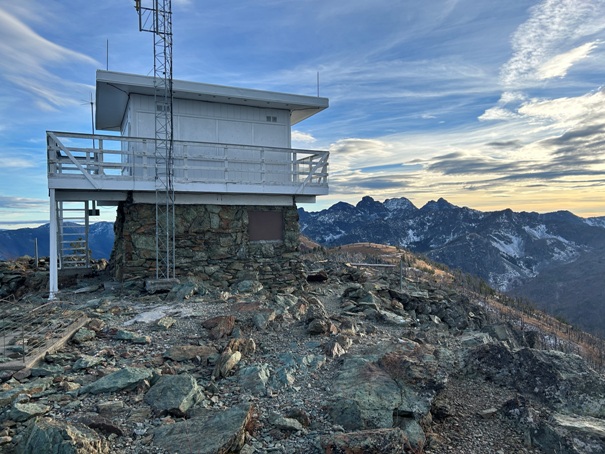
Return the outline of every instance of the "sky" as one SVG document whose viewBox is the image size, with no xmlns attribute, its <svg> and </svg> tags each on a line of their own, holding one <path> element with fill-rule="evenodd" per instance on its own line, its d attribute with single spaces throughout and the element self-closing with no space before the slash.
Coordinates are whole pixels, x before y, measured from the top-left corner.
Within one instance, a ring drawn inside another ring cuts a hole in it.
<svg viewBox="0 0 605 454">
<path fill-rule="evenodd" d="M 380 201 L 405 196 L 418 207 L 442 197 L 454 204 L 484 211 L 504 210 L 545 212 L 567 209 L 582 217 L 605 216 L 605 0 L 348 0 L 273 0 L 213 2 L 205 0 L 173 0 L 173 70 L 175 79 L 309 95 L 319 94 L 330 99 L 330 108 L 294 126 L 292 147 L 330 151 L 330 194 L 303 208 L 315 212 L 342 200 L 354 204 L 367 194 Z M 90 133 L 96 69 L 149 75 L 153 74 L 153 35 L 140 32 L 133 0 L 86 2 L 79 0 L 0 0 L 0 228 L 12 228 L 49 222 L 46 171 L 46 130 Z M 103 214 L 113 220 L 114 210 Z"/>
</svg>

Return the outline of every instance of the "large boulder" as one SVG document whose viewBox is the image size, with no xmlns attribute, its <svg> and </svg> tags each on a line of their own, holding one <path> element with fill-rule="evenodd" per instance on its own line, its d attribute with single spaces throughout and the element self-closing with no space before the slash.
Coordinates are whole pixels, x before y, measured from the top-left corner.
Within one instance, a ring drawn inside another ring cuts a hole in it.
<svg viewBox="0 0 605 454">
<path fill-rule="evenodd" d="M 116 392 L 123 390 L 130 390 L 134 389 L 145 381 L 151 379 L 153 375 L 153 371 L 144 368 L 132 367 L 124 367 L 124 368 L 103 377 L 85 386 L 80 389 L 80 394 L 84 394 L 88 393 L 93 394 L 109 393 Z"/>
<path fill-rule="evenodd" d="M 185 375 L 170 375 L 162 376 L 149 390 L 145 395 L 144 401 L 148 404 L 156 411 L 161 414 L 169 413 L 178 416 L 184 416 L 189 409 L 202 398 L 201 390 L 196 381 L 192 376 L 184 374 Z"/>
<path fill-rule="evenodd" d="M 23 435 L 20 443 L 18 443 L 16 451 L 20 454 L 38 454 L 42 453 L 63 454 L 105 454 L 110 452 L 107 442 L 93 430 L 83 424 L 66 422 L 48 418 L 33 419 Z"/>
<path fill-rule="evenodd" d="M 191 413 L 191 419 L 161 426 L 153 431 L 153 445 L 173 453 L 176 448 L 180 454 L 223 454 L 240 451 L 245 441 L 245 427 L 251 417 L 251 407 L 248 403 L 225 410 L 203 409 L 194 409 Z"/>
<path fill-rule="evenodd" d="M 470 349 L 466 356 L 466 373 L 480 375 L 496 383 L 516 388 L 519 392 L 531 394 L 543 401 L 547 405 L 563 412 L 601 418 L 605 418 L 605 379 L 588 366 L 584 360 L 577 355 L 554 351 L 549 351 L 526 348 L 512 350 L 503 343 L 488 343 Z"/>
<path fill-rule="evenodd" d="M 443 386 L 447 375 L 441 371 L 431 348 L 408 340 L 403 340 L 397 347 L 386 347 L 386 352 L 377 354 L 377 359 L 370 356 L 355 356 L 346 359 L 335 381 L 336 399 L 328 406 L 332 420 L 347 430 L 354 431 L 399 427 L 403 432 L 411 445 L 420 450 L 425 442 L 425 437 L 419 423 L 429 412 L 432 400 L 438 390 Z"/>
<path fill-rule="evenodd" d="M 320 443 L 326 454 L 354 454 L 358 453 L 371 454 L 404 453 L 404 446 L 409 446 L 408 440 L 404 432 L 398 428 L 390 429 L 374 429 L 348 433 L 340 433 L 321 436 Z"/>
</svg>

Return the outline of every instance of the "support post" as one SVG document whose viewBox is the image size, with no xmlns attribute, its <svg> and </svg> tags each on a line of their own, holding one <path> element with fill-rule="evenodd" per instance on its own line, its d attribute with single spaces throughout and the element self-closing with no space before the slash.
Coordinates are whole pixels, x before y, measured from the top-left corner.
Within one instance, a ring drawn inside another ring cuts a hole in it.
<svg viewBox="0 0 605 454">
<path fill-rule="evenodd" d="M 55 296 L 58 291 L 58 267 L 57 244 L 57 236 L 58 232 L 57 219 L 57 209 L 56 204 L 55 189 L 50 189 L 50 223 L 49 234 L 50 236 L 49 241 L 50 245 L 49 258 L 50 263 L 49 290 L 49 300 L 54 300 Z"/>
</svg>

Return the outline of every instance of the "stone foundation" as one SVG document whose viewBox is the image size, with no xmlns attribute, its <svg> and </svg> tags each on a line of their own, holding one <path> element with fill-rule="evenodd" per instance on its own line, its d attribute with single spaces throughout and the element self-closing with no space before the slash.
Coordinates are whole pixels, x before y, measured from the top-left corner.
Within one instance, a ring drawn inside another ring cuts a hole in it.
<svg viewBox="0 0 605 454">
<path fill-rule="evenodd" d="M 209 281 L 212 285 L 224 288 L 243 280 L 259 280 L 265 287 L 298 283 L 302 277 L 298 248 L 299 244 L 299 226 L 296 206 L 276 207 L 264 206 L 194 205 L 175 205 L 175 215 L 176 277 L 182 279 L 188 277 Z M 155 205 L 123 202 L 118 207 L 115 225 L 115 242 L 110 261 L 110 270 L 118 280 L 134 278 L 155 278 Z M 282 215 L 267 215 L 273 221 L 278 218 L 283 223 L 281 239 L 251 241 L 249 231 L 249 212 L 276 212 Z"/>
</svg>

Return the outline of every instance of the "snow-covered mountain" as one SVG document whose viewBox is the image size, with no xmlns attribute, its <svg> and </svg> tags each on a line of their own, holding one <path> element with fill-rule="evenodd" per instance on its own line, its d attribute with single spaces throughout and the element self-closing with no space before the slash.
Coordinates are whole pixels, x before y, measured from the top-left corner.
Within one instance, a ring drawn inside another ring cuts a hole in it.
<svg viewBox="0 0 605 454">
<path fill-rule="evenodd" d="M 405 198 L 389 199 L 382 203 L 366 196 L 355 206 L 341 202 L 319 212 L 309 212 L 299 208 L 301 233 L 322 245 L 333 246 L 358 242 L 372 242 L 403 247 L 425 255 L 434 260 L 481 277 L 497 289 L 530 297 L 539 305 L 545 308 L 557 301 L 556 314 L 578 323 L 578 317 L 591 317 L 590 324 L 595 318 L 579 309 L 580 293 L 588 292 L 592 295 L 588 304 L 600 313 L 605 314 L 605 262 L 602 255 L 605 245 L 605 223 L 603 218 L 583 219 L 567 211 L 542 214 L 531 212 L 514 212 L 510 209 L 492 212 L 483 212 L 453 205 L 444 199 L 429 202 L 419 209 Z M 576 263 L 587 268 L 584 275 L 601 274 L 592 284 L 584 282 L 581 290 L 566 278 Z M 605 326 L 605 315 L 599 315 L 602 325 Z M 599 294 L 603 296 L 600 301 L 593 301 Z"/>
</svg>

